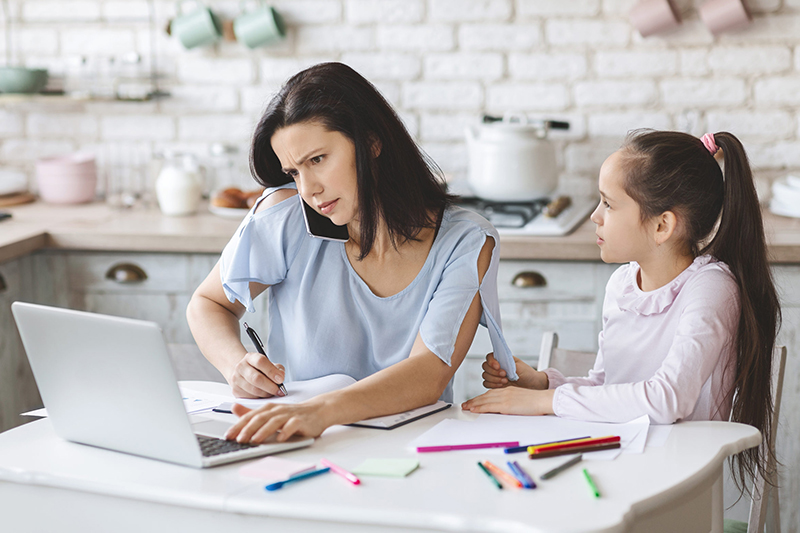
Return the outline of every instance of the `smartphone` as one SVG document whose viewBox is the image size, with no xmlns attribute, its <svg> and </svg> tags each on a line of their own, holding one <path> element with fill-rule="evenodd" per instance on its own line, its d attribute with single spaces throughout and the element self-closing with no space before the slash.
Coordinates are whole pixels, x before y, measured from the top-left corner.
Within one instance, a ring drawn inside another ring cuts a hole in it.
<svg viewBox="0 0 800 533">
<path fill-rule="evenodd" d="M 308 236 L 341 242 L 347 242 L 349 239 L 349 234 L 346 226 L 337 226 L 328 218 L 318 213 L 302 199 L 299 194 L 297 195 L 302 206 L 302 210 Z"/>
</svg>

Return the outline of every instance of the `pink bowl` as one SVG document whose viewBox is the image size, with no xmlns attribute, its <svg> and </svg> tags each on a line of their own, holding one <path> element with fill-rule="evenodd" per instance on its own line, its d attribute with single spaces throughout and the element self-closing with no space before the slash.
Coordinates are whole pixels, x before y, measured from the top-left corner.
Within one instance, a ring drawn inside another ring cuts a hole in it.
<svg viewBox="0 0 800 533">
<path fill-rule="evenodd" d="M 94 154 L 77 153 L 68 156 L 45 159 L 38 161 L 36 165 L 36 176 L 40 196 L 45 202 L 59 204 L 74 204 L 92 201 L 95 197 L 97 181 L 97 175 Z"/>
</svg>

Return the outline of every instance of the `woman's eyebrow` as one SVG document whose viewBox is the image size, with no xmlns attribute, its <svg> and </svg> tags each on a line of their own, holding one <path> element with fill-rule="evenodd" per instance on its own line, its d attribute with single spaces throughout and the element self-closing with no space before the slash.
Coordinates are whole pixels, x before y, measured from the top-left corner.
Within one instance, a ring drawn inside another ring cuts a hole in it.
<svg viewBox="0 0 800 533">
<path fill-rule="evenodd" d="M 307 152 L 305 156 L 302 157 L 297 160 L 297 165 L 300 166 L 314 154 L 323 150 L 321 147 L 320 148 L 316 148 Z M 292 168 L 282 168 L 281 170 L 286 173 L 290 171 L 295 169 Z"/>
</svg>

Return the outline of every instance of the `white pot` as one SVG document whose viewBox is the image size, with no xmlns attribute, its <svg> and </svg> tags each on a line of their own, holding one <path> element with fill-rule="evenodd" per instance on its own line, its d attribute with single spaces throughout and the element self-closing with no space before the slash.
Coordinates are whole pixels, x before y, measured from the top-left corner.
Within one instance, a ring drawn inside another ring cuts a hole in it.
<svg viewBox="0 0 800 533">
<path fill-rule="evenodd" d="M 167 164 L 161 171 L 156 181 L 155 186 L 158 203 L 163 214 L 170 216 L 183 216 L 192 214 L 197 211 L 201 198 L 202 188 L 199 173 L 190 165 L 185 165 L 183 169 L 171 164 Z"/>
<path fill-rule="evenodd" d="M 475 195 L 483 199 L 495 201 L 527 201 L 545 197 L 551 194 L 557 187 L 557 178 L 555 152 L 551 143 L 546 139 L 547 127 L 546 123 L 531 123 L 523 116 L 513 116 L 507 115 L 502 121 L 468 128 L 466 133 L 469 156 L 469 184 Z"/>
</svg>

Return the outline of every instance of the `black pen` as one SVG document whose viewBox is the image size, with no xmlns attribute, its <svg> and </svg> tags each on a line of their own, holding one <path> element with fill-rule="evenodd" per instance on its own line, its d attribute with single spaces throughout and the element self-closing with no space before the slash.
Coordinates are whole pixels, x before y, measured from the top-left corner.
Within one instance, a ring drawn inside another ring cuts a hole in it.
<svg viewBox="0 0 800 533">
<path fill-rule="evenodd" d="M 243 325 L 246 332 L 258 351 L 261 354 L 268 358 L 262 343 L 258 335 L 255 330 L 248 326 L 248 325 L 245 321 Z M 285 396 L 289 394 L 282 383 L 277 385 L 280 390 Z"/>
</svg>

